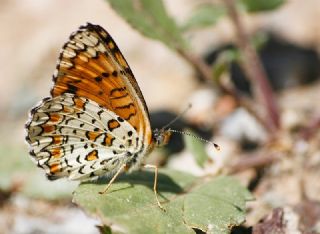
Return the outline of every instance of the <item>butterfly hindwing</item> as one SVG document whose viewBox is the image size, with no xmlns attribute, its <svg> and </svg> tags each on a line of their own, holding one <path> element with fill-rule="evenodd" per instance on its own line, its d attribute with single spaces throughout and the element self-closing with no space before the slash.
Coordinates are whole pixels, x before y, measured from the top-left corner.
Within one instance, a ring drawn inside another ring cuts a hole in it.
<svg viewBox="0 0 320 234">
<path fill-rule="evenodd" d="M 31 111 L 32 116 L 26 126 L 28 131 L 27 140 L 32 147 L 31 154 L 40 167 L 44 168 L 49 178 L 53 179 L 58 178 L 63 176 L 67 176 L 71 179 L 83 179 L 97 176 L 105 174 L 112 174 L 124 163 L 130 163 L 130 159 L 134 164 L 137 159 L 134 155 L 138 153 L 144 147 L 142 140 L 134 128 L 126 121 L 116 114 L 101 107 L 96 103 L 88 99 L 70 94 L 64 94 L 54 98 L 47 98 Z"/>
</svg>

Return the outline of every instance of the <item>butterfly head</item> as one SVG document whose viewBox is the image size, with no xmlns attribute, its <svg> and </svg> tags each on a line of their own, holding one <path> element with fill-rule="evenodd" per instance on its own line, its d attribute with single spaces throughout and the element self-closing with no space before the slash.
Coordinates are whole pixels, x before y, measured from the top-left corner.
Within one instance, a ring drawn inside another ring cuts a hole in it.
<svg viewBox="0 0 320 234">
<path fill-rule="evenodd" d="M 163 129 L 155 129 L 153 132 L 153 141 L 156 147 L 160 147 L 166 145 L 168 142 L 172 133 L 170 130 L 166 130 L 162 128 Z"/>
</svg>

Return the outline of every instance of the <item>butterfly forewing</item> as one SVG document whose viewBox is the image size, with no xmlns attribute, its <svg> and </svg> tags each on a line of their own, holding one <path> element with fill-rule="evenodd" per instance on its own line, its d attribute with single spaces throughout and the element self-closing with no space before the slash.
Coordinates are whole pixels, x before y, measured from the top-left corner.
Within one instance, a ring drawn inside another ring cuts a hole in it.
<svg viewBox="0 0 320 234">
<path fill-rule="evenodd" d="M 138 132 L 142 132 L 149 135 L 147 137 L 151 140 L 149 119 L 146 105 L 140 90 L 126 61 L 115 43 L 109 34 L 101 27 L 97 25 L 87 24 L 71 35 L 69 41 L 63 46 L 54 76 L 54 86 L 51 92 L 53 97 L 58 96 L 64 93 L 72 93 L 82 97 L 85 97 L 114 112 L 132 125 Z"/>
</svg>

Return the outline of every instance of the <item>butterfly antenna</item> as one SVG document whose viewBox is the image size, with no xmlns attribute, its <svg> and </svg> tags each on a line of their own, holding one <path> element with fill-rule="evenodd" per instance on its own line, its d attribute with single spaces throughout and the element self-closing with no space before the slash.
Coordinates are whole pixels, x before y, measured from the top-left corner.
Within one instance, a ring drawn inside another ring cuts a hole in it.
<svg viewBox="0 0 320 234">
<path fill-rule="evenodd" d="M 163 130 L 167 128 L 179 119 L 190 109 L 191 109 L 192 105 L 190 102 L 187 107 L 178 115 L 176 117 L 163 127 L 162 128 Z"/>
<path fill-rule="evenodd" d="M 167 131 L 175 133 L 178 133 L 184 135 L 190 136 L 194 138 L 202 141 L 212 145 L 214 146 L 216 150 L 220 151 L 220 146 L 217 144 L 213 142 L 207 140 L 203 138 L 192 134 L 193 133 L 188 132 L 180 131 L 172 129 L 168 129 Z"/>
</svg>

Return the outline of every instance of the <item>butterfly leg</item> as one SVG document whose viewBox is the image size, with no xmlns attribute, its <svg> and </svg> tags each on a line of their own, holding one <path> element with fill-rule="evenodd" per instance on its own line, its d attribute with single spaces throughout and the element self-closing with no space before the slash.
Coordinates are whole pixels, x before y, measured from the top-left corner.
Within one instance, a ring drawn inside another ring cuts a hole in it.
<svg viewBox="0 0 320 234">
<path fill-rule="evenodd" d="M 121 172 L 126 166 L 126 164 L 123 164 L 118 170 L 116 173 L 109 182 L 108 184 L 103 191 L 100 191 L 99 194 L 103 194 L 107 192 L 111 185 L 115 180 Z"/>
<path fill-rule="evenodd" d="M 144 164 L 144 168 L 150 168 L 154 169 L 155 174 L 154 179 L 154 184 L 153 189 L 157 203 L 157 204 L 159 207 L 161 209 L 165 211 L 164 207 L 161 204 L 158 198 L 157 187 L 158 171 L 158 167 L 154 165 L 146 164 L 145 166 Z"/>
</svg>

